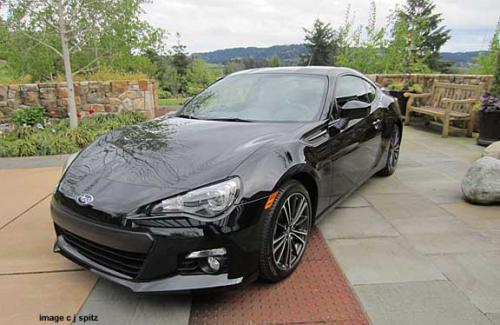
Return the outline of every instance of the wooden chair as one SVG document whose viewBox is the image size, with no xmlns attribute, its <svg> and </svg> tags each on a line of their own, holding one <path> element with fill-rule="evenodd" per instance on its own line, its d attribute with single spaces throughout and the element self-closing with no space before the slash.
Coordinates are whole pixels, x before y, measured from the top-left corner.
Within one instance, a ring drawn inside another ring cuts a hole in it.
<svg viewBox="0 0 500 325">
<path fill-rule="evenodd" d="M 474 117 L 472 113 L 472 108 L 475 103 L 478 102 L 483 88 L 482 85 L 470 85 L 435 82 L 430 93 L 415 94 L 411 93 L 404 93 L 404 96 L 409 98 L 407 103 L 405 125 L 410 125 L 411 111 L 430 116 L 435 120 L 439 120 L 443 122 L 442 137 L 447 137 L 449 132 L 451 121 L 460 120 L 467 122 L 467 136 L 472 136 L 474 124 Z"/>
</svg>

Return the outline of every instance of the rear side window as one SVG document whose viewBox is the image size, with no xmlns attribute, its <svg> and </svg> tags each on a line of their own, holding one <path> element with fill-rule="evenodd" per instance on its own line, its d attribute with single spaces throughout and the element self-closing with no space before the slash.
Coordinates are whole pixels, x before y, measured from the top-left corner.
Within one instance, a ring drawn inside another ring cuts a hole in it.
<svg viewBox="0 0 500 325">
<path fill-rule="evenodd" d="M 373 102 L 375 100 L 376 96 L 376 88 L 372 85 L 369 83 L 365 81 L 362 81 L 365 83 L 367 90 L 367 98 L 369 103 Z"/>
<path fill-rule="evenodd" d="M 375 99 L 376 95 L 376 89 L 372 85 L 360 78 L 353 76 L 341 76 L 337 81 L 335 96 L 338 107 L 342 107 L 346 103 L 353 100 L 364 101 L 362 102 L 371 103 Z"/>
</svg>

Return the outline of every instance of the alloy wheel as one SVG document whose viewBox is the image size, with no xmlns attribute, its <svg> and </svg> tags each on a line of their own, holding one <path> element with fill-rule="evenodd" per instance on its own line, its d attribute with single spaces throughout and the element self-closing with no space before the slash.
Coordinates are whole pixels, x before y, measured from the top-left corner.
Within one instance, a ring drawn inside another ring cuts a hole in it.
<svg viewBox="0 0 500 325">
<path fill-rule="evenodd" d="M 388 162 L 390 170 L 391 169 L 395 169 L 398 161 L 400 149 L 400 135 L 399 128 L 395 127 L 392 133 L 390 144 L 389 158 Z"/>
<path fill-rule="evenodd" d="M 293 268 L 300 259 L 304 252 L 308 238 L 310 229 L 310 211 L 308 201 L 304 195 L 300 193 L 294 193 L 289 196 L 281 207 L 276 222 L 273 235 L 272 252 L 274 261 L 277 267 L 285 271 Z"/>
</svg>

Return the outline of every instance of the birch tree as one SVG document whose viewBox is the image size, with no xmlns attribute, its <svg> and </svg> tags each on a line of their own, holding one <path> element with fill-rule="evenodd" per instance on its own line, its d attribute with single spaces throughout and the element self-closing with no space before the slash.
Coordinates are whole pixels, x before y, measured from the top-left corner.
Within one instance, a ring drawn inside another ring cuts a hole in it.
<svg viewBox="0 0 500 325">
<path fill-rule="evenodd" d="M 71 128 L 78 127 L 77 111 L 73 83 L 73 76 L 79 73 L 91 71 L 101 64 L 113 66 L 115 60 L 123 60 L 124 55 L 131 57 L 147 50 L 160 51 L 165 31 L 152 27 L 139 16 L 142 12 L 141 6 L 146 0 L 7 0 L 7 25 L 12 43 L 22 47 L 23 42 L 34 45 L 25 48 L 32 51 L 30 59 L 36 59 L 37 48 L 43 47 L 51 52 L 55 57 L 53 63 L 56 67 L 62 60 L 68 96 L 68 110 Z M 77 63 L 78 69 L 73 69 L 73 62 Z"/>
</svg>

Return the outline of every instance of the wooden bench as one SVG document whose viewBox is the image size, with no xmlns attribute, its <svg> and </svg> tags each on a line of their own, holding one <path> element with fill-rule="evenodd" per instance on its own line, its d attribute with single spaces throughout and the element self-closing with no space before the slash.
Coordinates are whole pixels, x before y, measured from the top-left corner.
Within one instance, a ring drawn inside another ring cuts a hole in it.
<svg viewBox="0 0 500 325">
<path fill-rule="evenodd" d="M 410 125 L 411 111 L 430 116 L 435 120 L 439 120 L 443 122 L 442 137 L 447 137 L 449 132 L 451 121 L 459 120 L 467 122 L 467 136 L 472 136 L 474 124 L 474 117 L 472 113 L 472 108 L 475 103 L 478 102 L 483 88 L 482 85 L 469 85 L 435 82 L 430 93 L 415 94 L 413 93 L 404 93 L 404 96 L 409 98 L 407 103 L 405 125 Z"/>
</svg>

